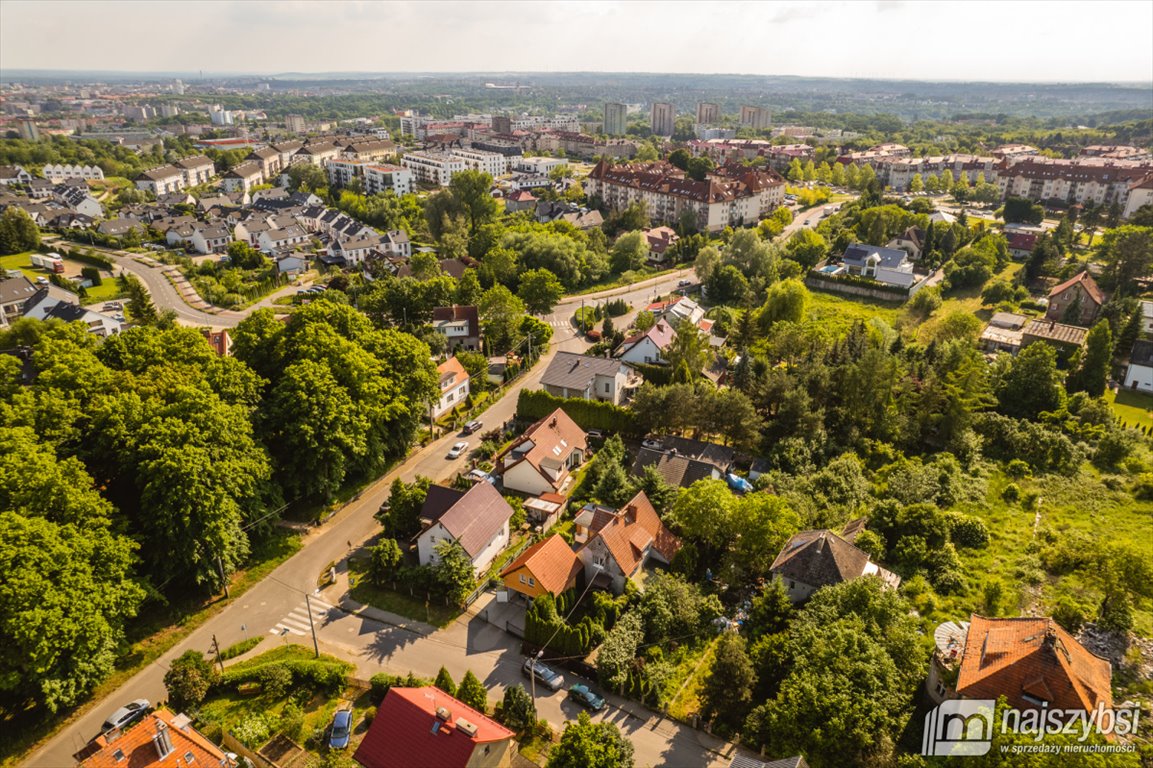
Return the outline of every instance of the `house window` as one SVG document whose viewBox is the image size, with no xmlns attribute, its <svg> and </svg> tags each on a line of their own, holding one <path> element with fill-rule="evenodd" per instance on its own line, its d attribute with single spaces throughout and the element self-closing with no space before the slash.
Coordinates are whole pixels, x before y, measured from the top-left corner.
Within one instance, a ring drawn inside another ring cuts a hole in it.
<svg viewBox="0 0 1153 768">
<path fill-rule="evenodd" d="M 526 582 L 526 578 L 523 573 L 519 575 L 519 580 L 521 584 L 525 584 Z"/>
<path fill-rule="evenodd" d="M 193 753 L 189 751 L 184 754 L 184 759 L 187 764 L 191 764 L 194 763 L 194 757 Z"/>
<path fill-rule="evenodd" d="M 531 587 L 535 587 L 535 582 L 534 578 L 530 577 L 528 580 L 528 585 Z"/>
<path fill-rule="evenodd" d="M 938 696 L 943 697 L 947 694 L 947 690 L 946 686 L 942 683 L 938 682 L 936 686 L 936 692 Z"/>
</svg>

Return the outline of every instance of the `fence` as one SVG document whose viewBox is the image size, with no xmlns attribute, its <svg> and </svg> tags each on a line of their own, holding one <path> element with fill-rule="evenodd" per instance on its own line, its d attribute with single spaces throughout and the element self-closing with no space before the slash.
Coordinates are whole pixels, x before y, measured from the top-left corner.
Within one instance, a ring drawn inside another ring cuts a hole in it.
<svg viewBox="0 0 1153 768">
<path fill-rule="evenodd" d="M 281 768 L 278 764 L 272 761 L 255 751 L 250 749 L 232 735 L 229 731 L 225 730 L 222 736 L 222 746 L 229 751 L 241 756 L 246 759 L 257 768 Z"/>
</svg>

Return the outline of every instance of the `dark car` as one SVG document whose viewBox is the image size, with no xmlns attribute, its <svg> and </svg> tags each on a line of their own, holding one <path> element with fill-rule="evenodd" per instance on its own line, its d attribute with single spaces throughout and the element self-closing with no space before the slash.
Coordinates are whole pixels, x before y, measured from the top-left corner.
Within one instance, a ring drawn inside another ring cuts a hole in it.
<svg viewBox="0 0 1153 768">
<path fill-rule="evenodd" d="M 575 684 L 569 688 L 569 697 L 582 706 L 594 711 L 600 711 L 604 709 L 606 705 L 605 699 L 590 688 L 583 684 Z"/>
<path fill-rule="evenodd" d="M 112 713 L 103 724 L 102 732 L 125 727 L 142 717 L 149 711 L 150 702 L 146 699 L 139 699 L 129 703 Z"/>
<path fill-rule="evenodd" d="M 342 749 L 347 747 L 349 743 L 352 727 L 352 714 L 351 710 L 339 710 L 335 714 L 331 729 L 329 741 L 329 748 L 334 749 Z"/>
<path fill-rule="evenodd" d="M 533 677 L 543 685 L 554 692 L 560 689 L 563 681 L 560 675 L 549 667 L 533 659 L 527 659 L 522 668 L 522 672 L 527 676 L 531 678 Z"/>
<path fill-rule="evenodd" d="M 467 423 L 462 430 L 462 434 L 466 435 L 470 435 L 480 430 L 483 426 L 482 422 L 478 420 L 474 420 Z"/>
</svg>

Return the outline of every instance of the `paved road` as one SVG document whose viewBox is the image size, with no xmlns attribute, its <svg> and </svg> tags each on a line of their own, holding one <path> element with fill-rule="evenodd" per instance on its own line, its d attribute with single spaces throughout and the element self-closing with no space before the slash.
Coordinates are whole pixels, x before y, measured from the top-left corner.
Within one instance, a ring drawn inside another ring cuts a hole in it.
<svg viewBox="0 0 1153 768">
<path fill-rule="evenodd" d="M 300 608 L 326 564 L 346 558 L 350 544 L 357 548 L 377 534 L 379 528 L 373 517 L 394 478 L 410 480 L 420 474 L 440 480 L 466 468 L 467 459 L 445 460 L 445 453 L 458 436 L 450 433 L 420 450 L 339 511 L 323 528 L 308 533 L 301 551 L 144 670 L 72 722 L 29 759 L 28 766 L 71 767 L 71 755 L 97 734 L 104 718 L 123 703 L 142 696 L 156 702 L 167 698 L 162 680 L 170 662 L 188 649 L 209 650 L 214 634 L 223 648 L 255 634 L 265 635 Z M 483 633 L 470 622 L 454 625 L 430 638 L 403 628 L 408 622 L 397 618 L 393 627 L 359 618 L 345 618 L 323 627 L 325 649 L 356 659 L 363 675 L 383 669 L 433 676 L 443 663 L 458 677 L 469 667 L 483 680 L 495 686 L 515 678 L 516 641 L 486 624 Z M 639 765 L 703 765 L 705 759 L 685 759 L 690 744 L 697 744 L 696 732 L 667 722 L 642 734 L 631 721 Z M 536 367 L 479 417 L 491 426 L 512 418 L 520 388 L 537 386 L 546 366 L 558 350 L 581 352 L 589 345 L 562 321 L 545 356 Z M 619 297 L 641 308 L 656 293 L 666 293 L 691 274 L 687 269 L 664 277 L 583 297 L 586 303 Z M 542 713 L 557 726 L 573 712 L 560 705 L 542 705 Z M 579 308 L 582 298 L 569 298 L 552 315 L 561 320 Z M 308 640 L 290 632 L 284 640 Z M 608 717 L 622 716 L 615 709 Z"/>
</svg>

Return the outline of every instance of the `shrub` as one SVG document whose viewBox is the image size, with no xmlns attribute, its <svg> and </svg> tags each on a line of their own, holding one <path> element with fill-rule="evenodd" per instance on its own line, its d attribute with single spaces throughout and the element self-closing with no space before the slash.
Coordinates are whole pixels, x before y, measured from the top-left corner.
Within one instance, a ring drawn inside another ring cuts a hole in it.
<svg viewBox="0 0 1153 768">
<path fill-rule="evenodd" d="M 930 286 L 917 292 L 909 302 L 909 306 L 912 311 L 927 317 L 941 307 L 942 300 L 939 286 Z"/>
<path fill-rule="evenodd" d="M 1014 483 L 1009 483 L 1003 490 L 1001 494 L 1002 499 L 1009 503 L 1014 503 L 1018 501 L 1021 495 L 1020 487 Z"/>
<path fill-rule="evenodd" d="M 1007 465 L 1004 472 L 1010 477 L 1016 479 L 1022 479 L 1032 476 L 1032 471 L 1028 463 L 1020 459 L 1013 459 Z"/>
<path fill-rule="evenodd" d="M 279 731 L 289 738 L 295 741 L 299 741 L 304 728 L 304 713 L 301 707 L 294 702 L 289 701 L 283 709 L 280 717 L 279 726 Z"/>
<path fill-rule="evenodd" d="M 226 648 L 220 653 L 220 658 L 224 660 L 228 660 L 242 655 L 256 646 L 264 639 L 263 636 L 256 636 L 240 642 Z"/>
<path fill-rule="evenodd" d="M 974 549 L 984 548 L 988 545 L 989 539 L 988 527 L 981 519 L 971 516 L 958 514 L 950 517 L 950 539 L 956 546 Z"/>
<path fill-rule="evenodd" d="M 1057 623 L 1070 633 L 1075 634 L 1079 631 L 1087 619 L 1088 615 L 1084 607 L 1068 596 L 1062 596 L 1057 602 L 1052 611 L 1052 616 Z"/>
<path fill-rule="evenodd" d="M 268 715 L 260 713 L 251 715 L 232 728 L 232 735 L 248 747 L 252 749 L 256 749 L 268 741 L 274 727 Z"/>
<path fill-rule="evenodd" d="M 262 668 L 258 675 L 258 681 L 261 685 L 263 693 L 273 698 L 278 699 L 284 696 L 293 681 L 293 674 L 286 666 L 279 664 L 271 664 Z"/>
<path fill-rule="evenodd" d="M 219 679 L 212 665 L 200 651 L 188 650 L 173 662 L 163 679 L 170 700 L 177 709 L 196 708 L 204 699 L 212 687 Z"/>
</svg>

